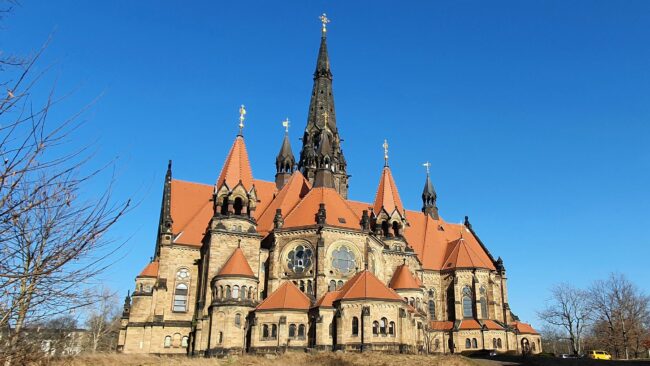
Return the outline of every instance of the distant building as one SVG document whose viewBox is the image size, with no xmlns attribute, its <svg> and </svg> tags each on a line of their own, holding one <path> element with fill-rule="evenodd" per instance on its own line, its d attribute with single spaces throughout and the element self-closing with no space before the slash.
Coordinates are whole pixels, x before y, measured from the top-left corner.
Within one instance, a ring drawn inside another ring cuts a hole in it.
<svg viewBox="0 0 650 366">
<path fill-rule="evenodd" d="M 349 350 L 372 350 L 413 353 L 423 351 L 446 353 L 481 349 L 541 353 L 540 335 L 529 325 L 518 321 L 509 308 L 504 261 L 494 258 L 472 229 L 467 217 L 464 224 L 448 223 L 439 215 L 436 196 L 427 168 L 420 211 L 405 209 L 388 163 L 387 148 L 374 202 L 361 202 L 348 199 L 348 172 L 337 124 L 324 18 L 307 122 L 298 161 L 294 155 L 286 132 L 275 160 L 276 182 L 260 181 L 253 176 L 242 130 L 246 110 L 242 107 L 240 128 L 215 184 L 196 183 L 173 179 L 170 161 L 165 180 L 154 258 L 136 278 L 135 291 L 126 301 L 117 349 L 125 353 L 216 355 L 239 352 L 274 352 L 289 349 Z"/>
</svg>

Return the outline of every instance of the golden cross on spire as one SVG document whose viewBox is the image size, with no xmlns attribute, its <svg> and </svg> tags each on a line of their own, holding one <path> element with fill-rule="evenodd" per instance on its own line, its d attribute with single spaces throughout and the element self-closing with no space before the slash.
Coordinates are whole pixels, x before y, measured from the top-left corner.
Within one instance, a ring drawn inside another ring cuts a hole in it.
<svg viewBox="0 0 650 366">
<path fill-rule="evenodd" d="M 285 132 L 288 134 L 290 123 L 289 119 L 287 118 L 284 119 L 286 120 L 282 121 L 282 125 L 285 129 Z"/>
<path fill-rule="evenodd" d="M 325 126 L 329 125 L 328 124 L 328 119 L 329 115 L 326 110 L 322 115 L 324 117 L 325 121 Z"/>
<path fill-rule="evenodd" d="M 388 148 L 389 146 L 386 139 L 385 139 L 383 144 L 382 146 L 384 150 L 385 167 L 386 166 L 388 166 Z"/>
<path fill-rule="evenodd" d="M 331 22 L 330 18 L 329 20 L 324 12 L 319 18 L 321 20 L 322 26 L 322 32 L 324 36 L 327 31 L 327 29 L 326 29 L 328 22 L 329 24 Z"/>
<path fill-rule="evenodd" d="M 422 164 L 426 169 L 426 172 L 428 176 L 430 171 L 429 171 L 431 166 L 430 162 L 427 161 L 426 163 Z"/>
<path fill-rule="evenodd" d="M 239 135 L 242 135 L 242 133 L 244 126 L 244 122 L 246 113 L 247 113 L 244 105 L 242 104 L 239 109 L 239 115 L 240 113 L 239 122 Z"/>
</svg>

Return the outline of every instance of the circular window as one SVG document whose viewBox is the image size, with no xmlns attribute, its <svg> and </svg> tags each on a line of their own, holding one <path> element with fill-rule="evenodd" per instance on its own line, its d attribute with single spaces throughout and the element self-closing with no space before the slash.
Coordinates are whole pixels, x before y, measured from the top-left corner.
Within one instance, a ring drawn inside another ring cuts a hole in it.
<svg viewBox="0 0 650 366">
<path fill-rule="evenodd" d="M 189 271 L 186 269 L 182 269 L 178 271 L 177 276 L 179 279 L 184 280 L 189 278 Z"/>
<path fill-rule="evenodd" d="M 311 249 L 302 245 L 298 245 L 292 250 L 288 253 L 287 264 L 288 268 L 295 273 L 298 274 L 304 273 L 310 266 L 312 261 L 312 254 L 313 254 Z"/>
<path fill-rule="evenodd" d="M 353 253 L 349 248 L 345 246 L 341 246 L 332 253 L 332 266 L 340 272 L 346 275 L 356 269 L 356 264 L 355 257 Z"/>
</svg>

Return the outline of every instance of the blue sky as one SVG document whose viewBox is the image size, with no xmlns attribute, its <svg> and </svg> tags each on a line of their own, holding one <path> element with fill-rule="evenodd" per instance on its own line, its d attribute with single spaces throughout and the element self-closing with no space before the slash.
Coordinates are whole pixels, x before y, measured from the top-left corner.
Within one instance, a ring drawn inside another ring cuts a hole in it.
<svg viewBox="0 0 650 366">
<path fill-rule="evenodd" d="M 56 81 L 59 93 L 73 92 L 51 117 L 55 119 L 68 116 L 101 95 L 85 116 L 88 122 L 74 143 L 93 145 L 98 164 L 117 158 L 117 197 L 132 197 L 140 204 L 112 231 L 115 238 L 128 241 L 124 257 L 104 276 L 108 285 L 124 294 L 153 251 L 166 159 L 173 159 L 175 178 L 206 183 L 214 182 L 237 131 L 237 107 L 244 102 L 248 110 L 245 134 L 255 178 L 273 180 L 275 157 L 283 135 L 281 120 L 288 116 L 292 121 L 291 140 L 297 154 L 299 132 L 305 126 L 312 76 L 320 35 L 318 15 L 325 11 L 331 19 L 328 43 L 334 76 L 337 118 L 349 166 L 351 199 L 372 201 L 383 162 L 381 144 L 386 137 L 390 145 L 390 163 L 403 201 L 411 209 L 420 209 L 424 174 L 422 163 L 429 159 L 441 214 L 447 221 L 460 222 L 465 214 L 494 255 L 503 257 L 508 271 L 511 308 L 523 319 L 539 326 L 535 311 L 543 306 L 550 285 L 565 280 L 582 287 L 612 271 L 622 271 L 648 293 L 650 245 L 646 229 L 650 227 L 650 47 L 650 1 L 398 2 L 356 2 L 302 1 L 282 2 L 26 1 L 4 22 L 0 37 L 3 51 L 22 54 L 38 47 L 52 33 L 54 38 L 40 65 L 54 64 L 42 91 Z M 99 181 L 88 192 L 102 187 Z"/>
</svg>

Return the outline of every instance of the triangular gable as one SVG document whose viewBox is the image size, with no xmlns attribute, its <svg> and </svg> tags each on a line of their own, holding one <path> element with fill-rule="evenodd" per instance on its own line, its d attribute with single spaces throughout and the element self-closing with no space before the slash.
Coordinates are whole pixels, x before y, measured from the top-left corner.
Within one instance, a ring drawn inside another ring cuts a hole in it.
<svg viewBox="0 0 650 366">
<path fill-rule="evenodd" d="M 227 276 L 236 277 L 234 276 L 251 277 L 256 278 L 241 248 L 237 247 L 230 257 L 222 267 L 216 276 L 222 277 L 223 276 Z"/>
<path fill-rule="evenodd" d="M 326 225 L 352 229 L 360 229 L 360 218 L 340 196 L 333 188 L 319 187 L 311 190 L 294 209 L 292 209 L 284 219 L 284 228 L 295 227 L 309 226 L 317 224 L 315 217 L 321 203 L 325 203 L 326 215 Z"/>
<path fill-rule="evenodd" d="M 344 285 L 339 291 L 340 294 L 338 300 L 373 299 L 391 301 L 404 301 L 396 292 L 389 288 L 370 272 L 365 270 L 360 272 L 350 279 Z"/>
<path fill-rule="evenodd" d="M 267 233 L 272 230 L 276 211 L 279 207 L 282 211 L 283 216 L 286 216 L 308 193 L 311 188 L 309 183 L 299 171 L 295 171 L 292 175 L 289 180 L 272 201 L 268 205 L 258 220 L 258 232 L 263 233 Z"/>
<path fill-rule="evenodd" d="M 419 289 L 421 282 L 417 280 L 410 271 L 408 265 L 404 264 L 397 267 L 390 282 L 389 287 L 396 290 L 401 289 Z"/>
<path fill-rule="evenodd" d="M 285 281 L 281 286 L 272 293 L 261 303 L 257 306 L 256 310 L 285 310 L 289 309 L 298 310 L 308 310 L 311 305 L 311 300 L 290 281 Z"/>
</svg>

